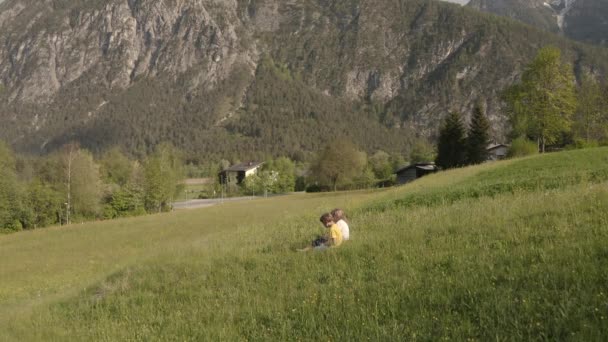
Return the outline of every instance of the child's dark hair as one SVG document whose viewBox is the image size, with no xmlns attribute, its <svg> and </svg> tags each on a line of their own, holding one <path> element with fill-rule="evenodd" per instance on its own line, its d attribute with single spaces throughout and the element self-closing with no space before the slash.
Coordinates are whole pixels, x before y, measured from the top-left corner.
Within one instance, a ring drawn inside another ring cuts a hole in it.
<svg viewBox="0 0 608 342">
<path fill-rule="evenodd" d="M 325 213 L 320 217 L 320 221 L 324 224 L 328 222 L 333 222 L 333 216 L 329 213 Z"/>
</svg>

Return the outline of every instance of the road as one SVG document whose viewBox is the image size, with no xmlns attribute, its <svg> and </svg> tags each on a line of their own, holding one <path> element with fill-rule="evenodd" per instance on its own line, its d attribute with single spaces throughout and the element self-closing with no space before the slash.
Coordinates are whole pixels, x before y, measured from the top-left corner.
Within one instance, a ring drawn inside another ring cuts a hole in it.
<svg viewBox="0 0 608 342">
<path fill-rule="evenodd" d="M 195 209 L 209 207 L 225 202 L 229 202 L 251 200 L 252 200 L 264 197 L 253 197 L 250 196 L 246 197 L 239 197 L 219 199 L 200 199 L 192 200 L 181 202 L 175 202 L 173 205 L 174 209 L 178 210 Z"/>
</svg>

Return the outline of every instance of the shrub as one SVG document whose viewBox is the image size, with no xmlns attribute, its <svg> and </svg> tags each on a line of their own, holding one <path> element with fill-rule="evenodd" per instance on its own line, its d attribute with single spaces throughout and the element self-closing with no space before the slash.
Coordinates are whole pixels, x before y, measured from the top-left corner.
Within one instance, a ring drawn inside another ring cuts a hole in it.
<svg viewBox="0 0 608 342">
<path fill-rule="evenodd" d="M 573 149 L 581 149 L 598 147 L 599 143 L 598 142 L 594 140 L 588 141 L 584 139 L 576 139 L 573 144 L 569 146 Z"/>
<path fill-rule="evenodd" d="M 538 154 L 538 146 L 535 142 L 531 141 L 524 137 L 516 138 L 512 143 L 512 144 L 508 154 L 508 157 L 512 158 L 517 157 L 521 157 L 531 155 Z"/>
</svg>

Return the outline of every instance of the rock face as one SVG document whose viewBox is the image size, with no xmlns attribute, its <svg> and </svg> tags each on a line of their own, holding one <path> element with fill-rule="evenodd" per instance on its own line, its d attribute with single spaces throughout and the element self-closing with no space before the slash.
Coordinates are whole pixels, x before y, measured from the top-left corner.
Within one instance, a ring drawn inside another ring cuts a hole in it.
<svg viewBox="0 0 608 342">
<path fill-rule="evenodd" d="M 467 6 L 483 11 L 488 12 L 502 16 L 510 17 L 531 25 L 556 33 L 560 31 L 557 15 L 563 0 L 551 0 L 547 1 L 543 0 L 471 0 Z"/>
<path fill-rule="evenodd" d="M 216 15 L 221 15 L 223 20 L 238 24 L 236 13 L 236 3 L 218 1 L 209 12 L 201 1 L 176 0 L 171 2 L 157 1 L 108 1 L 90 8 L 55 8 L 54 1 L 47 0 L 38 5 L 31 5 L 21 1 L 8 2 L 4 7 L 0 24 L 4 43 L 0 55 L 3 61 L 0 72 L 5 87 L 10 90 L 9 101 L 34 102 L 49 102 L 62 89 L 87 74 L 89 83 L 102 85 L 110 89 L 126 89 L 139 77 L 154 77 L 160 75 L 179 75 L 192 69 L 194 65 L 207 64 L 196 71 L 204 78 L 224 78 L 235 63 L 250 63 L 252 58 L 246 54 L 240 54 L 235 25 L 218 24 Z M 23 26 L 23 19 L 29 22 Z"/>
<path fill-rule="evenodd" d="M 169 141 L 194 153 L 245 153 L 249 150 L 264 150 L 282 140 L 282 146 L 271 149 L 274 154 L 293 153 L 297 149 L 315 150 L 329 135 L 320 133 L 329 121 L 344 122 L 343 131 L 365 148 L 405 151 L 409 140 L 398 137 L 418 135 L 433 137 L 441 118 L 451 109 L 468 113 L 476 102 L 484 101 L 499 140 L 508 128 L 501 110 L 500 92 L 515 80 L 540 45 L 553 42 L 569 50 L 570 43 L 520 25 L 504 24 L 464 7 L 427 0 L 342 0 L 330 2 L 318 0 L 115 0 L 99 1 L 7 0 L 0 5 L 0 120 L 0 137 L 21 150 L 46 152 L 70 140 L 78 140 L 95 151 L 117 144 L 142 154 L 161 141 Z M 584 47 L 566 53 L 572 61 L 584 60 L 602 73 L 606 52 Z M 292 93 L 327 104 L 317 110 L 305 109 L 307 101 L 287 96 Z M 293 142 L 298 133 L 311 141 Z M 347 115 L 360 115 L 355 119 L 345 119 Z M 274 94 L 270 102 L 264 94 Z"/>
<path fill-rule="evenodd" d="M 567 36 L 573 39 L 590 43 L 601 45 L 605 47 L 608 46 L 608 1 L 598 0 L 578 0 L 572 6 L 565 16 L 564 21 L 564 31 Z"/>
<path fill-rule="evenodd" d="M 559 33 L 576 40 L 605 46 L 608 41 L 608 2 L 603 0 L 471 0 L 468 6 L 484 11 L 513 18 L 534 26 L 553 32 Z"/>
</svg>

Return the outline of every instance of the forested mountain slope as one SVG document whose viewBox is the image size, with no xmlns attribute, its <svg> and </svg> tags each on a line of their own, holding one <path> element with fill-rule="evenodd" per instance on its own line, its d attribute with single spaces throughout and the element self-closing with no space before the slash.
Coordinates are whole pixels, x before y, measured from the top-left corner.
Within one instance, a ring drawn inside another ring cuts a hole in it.
<svg viewBox="0 0 608 342">
<path fill-rule="evenodd" d="M 472 0 L 468 5 L 474 8 L 499 15 L 510 17 L 551 32 L 561 33 L 570 38 L 590 43 L 604 45 L 608 44 L 608 1 L 602 0 Z"/>
<path fill-rule="evenodd" d="M 578 71 L 591 68 L 602 77 L 607 73 L 608 53 L 603 49 L 580 45 L 530 27 L 453 4 L 429 0 L 298 0 L 290 1 L 268 0 L 158 0 L 82 0 L 60 1 L 6 0 L 0 8 L 0 137 L 22 151 L 45 152 L 73 139 L 96 151 L 118 143 L 137 155 L 146 152 L 158 142 L 167 141 L 198 155 L 249 156 L 255 153 L 289 154 L 302 150 L 311 151 L 339 135 L 346 135 L 367 150 L 382 149 L 392 152 L 406 152 L 414 135 L 434 136 L 440 119 L 450 110 L 468 111 L 478 100 L 485 103 L 497 137 L 502 137 L 507 129 L 499 98 L 502 90 L 516 80 L 539 48 L 549 43 L 560 47 Z"/>
</svg>

